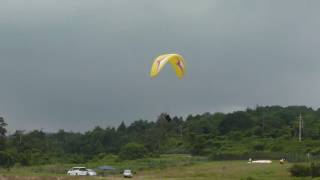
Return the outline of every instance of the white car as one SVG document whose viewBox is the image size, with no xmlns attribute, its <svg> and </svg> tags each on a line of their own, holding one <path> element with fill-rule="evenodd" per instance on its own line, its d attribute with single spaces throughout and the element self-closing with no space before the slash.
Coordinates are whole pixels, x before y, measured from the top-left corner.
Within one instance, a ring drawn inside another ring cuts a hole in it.
<svg viewBox="0 0 320 180">
<path fill-rule="evenodd" d="M 96 172 L 91 169 L 87 169 L 86 167 L 75 167 L 71 168 L 70 170 L 68 170 L 67 174 L 69 175 L 73 175 L 73 176 L 77 175 L 82 176 L 96 176 L 97 174 Z"/>
<path fill-rule="evenodd" d="M 124 170 L 123 175 L 126 179 L 127 176 L 129 178 L 133 177 L 131 170 Z"/>
</svg>

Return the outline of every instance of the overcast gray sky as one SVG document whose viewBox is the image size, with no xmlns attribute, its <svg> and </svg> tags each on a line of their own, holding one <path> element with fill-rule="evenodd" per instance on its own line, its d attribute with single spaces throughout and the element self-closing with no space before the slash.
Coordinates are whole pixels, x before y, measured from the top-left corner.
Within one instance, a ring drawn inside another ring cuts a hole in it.
<svg viewBox="0 0 320 180">
<path fill-rule="evenodd" d="M 43 129 L 47 131 L 56 131 L 61 128 L 76 131 L 87 131 L 98 125 L 103 127 L 119 125 L 121 121 L 129 123 L 139 119 L 155 120 L 161 112 L 167 112 L 172 115 L 185 116 L 189 114 L 220 111 L 227 112 L 257 105 L 305 105 L 315 108 L 320 107 L 320 50 L 320 1 L 282 0 L 259 1 L 255 0 L 217 0 L 203 0 L 199 1 L 173 0 L 152 1 L 148 0 L 63 0 L 0 0 L 0 116 L 4 117 L 9 126 L 10 131 L 17 129 Z M 187 65 L 187 73 L 183 81 L 176 78 L 170 67 L 166 66 L 156 79 L 149 78 L 149 72 L 153 59 L 161 53 L 178 52 L 185 57 Z"/>
</svg>

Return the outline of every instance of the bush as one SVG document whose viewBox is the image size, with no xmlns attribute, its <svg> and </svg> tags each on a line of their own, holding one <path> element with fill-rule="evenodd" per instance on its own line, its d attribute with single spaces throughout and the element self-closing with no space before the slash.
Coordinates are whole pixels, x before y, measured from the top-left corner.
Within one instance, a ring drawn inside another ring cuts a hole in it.
<svg viewBox="0 0 320 180">
<path fill-rule="evenodd" d="M 311 164 L 310 168 L 312 177 L 319 177 L 320 175 L 320 163 L 311 163 Z"/>
<path fill-rule="evenodd" d="M 283 146 L 278 144 L 274 144 L 271 148 L 271 151 L 274 152 L 278 152 L 283 150 Z"/>
<path fill-rule="evenodd" d="M 14 166 L 15 162 L 14 158 L 10 153 L 6 152 L 0 151 L 0 167 L 5 168 L 8 170 L 13 166 Z"/>
<path fill-rule="evenodd" d="M 310 166 L 306 165 L 298 164 L 293 165 L 289 170 L 291 172 L 292 176 L 296 176 L 301 177 L 306 176 L 319 177 L 320 175 L 320 163 L 311 163 Z"/>
<path fill-rule="evenodd" d="M 19 157 L 20 164 L 23 166 L 27 166 L 31 165 L 31 161 L 30 163 L 31 159 L 27 154 L 21 154 Z"/>
<path fill-rule="evenodd" d="M 68 159 L 69 163 L 81 164 L 86 162 L 86 161 L 83 155 L 81 154 L 72 154 L 70 155 L 69 155 Z"/>
<path fill-rule="evenodd" d="M 314 148 L 311 150 L 311 154 L 314 155 L 319 155 L 320 153 L 320 148 Z"/>
<path fill-rule="evenodd" d="M 311 171 L 309 166 L 300 164 L 294 164 L 289 170 L 292 176 L 302 177 L 305 176 L 309 176 L 311 175 Z"/>
<path fill-rule="evenodd" d="M 257 143 L 253 145 L 253 150 L 258 151 L 263 151 L 265 149 L 265 145 L 261 143 Z"/>
<path fill-rule="evenodd" d="M 142 158 L 147 154 L 147 151 L 144 145 L 135 143 L 129 143 L 125 145 L 121 148 L 119 155 L 120 159 L 127 160 L 141 159 Z"/>
</svg>

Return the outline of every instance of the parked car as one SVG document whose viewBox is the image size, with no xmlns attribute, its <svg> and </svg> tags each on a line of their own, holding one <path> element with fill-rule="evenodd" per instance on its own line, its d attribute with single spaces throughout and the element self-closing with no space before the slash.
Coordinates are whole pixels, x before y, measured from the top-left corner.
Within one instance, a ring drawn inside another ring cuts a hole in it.
<svg viewBox="0 0 320 180">
<path fill-rule="evenodd" d="M 67 174 L 70 175 L 74 175 L 85 176 L 83 175 L 90 176 L 96 176 L 97 174 L 94 170 L 90 169 L 88 169 L 85 167 L 75 167 L 71 168 L 70 170 L 68 170 Z"/>
<path fill-rule="evenodd" d="M 126 179 L 128 177 L 129 178 L 133 177 L 131 170 L 124 170 L 123 175 Z"/>
<path fill-rule="evenodd" d="M 94 170 L 90 169 L 87 169 L 88 172 L 90 176 L 96 176 L 97 174 Z"/>
</svg>

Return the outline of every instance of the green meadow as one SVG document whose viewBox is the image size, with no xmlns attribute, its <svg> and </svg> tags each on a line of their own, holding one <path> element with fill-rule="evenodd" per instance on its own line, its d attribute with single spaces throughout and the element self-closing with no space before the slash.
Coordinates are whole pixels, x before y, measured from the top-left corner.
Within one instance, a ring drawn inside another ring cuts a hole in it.
<svg viewBox="0 0 320 180">
<path fill-rule="evenodd" d="M 1 170 L 1 179 L 6 179 L 10 180 L 15 179 L 124 179 L 121 175 L 121 171 L 128 168 L 134 170 L 134 175 L 133 179 L 173 179 L 191 179 L 201 180 L 210 179 L 217 179 L 221 180 L 226 179 L 261 180 L 266 179 L 310 179 L 310 177 L 304 178 L 295 178 L 291 176 L 288 170 L 292 164 L 290 163 L 281 164 L 276 160 L 271 164 L 250 164 L 245 161 L 210 161 L 202 157 L 195 157 L 188 155 L 162 155 L 157 158 L 147 158 L 136 160 L 127 160 L 123 161 L 118 159 L 117 156 L 107 156 L 97 161 L 84 164 L 60 164 L 36 166 L 24 167 L 15 166 L 9 171 Z M 117 169 L 113 172 L 97 172 L 101 175 L 94 177 L 71 177 L 66 175 L 66 171 L 73 166 L 85 166 L 89 168 L 94 168 L 101 165 L 110 165 Z"/>
</svg>

